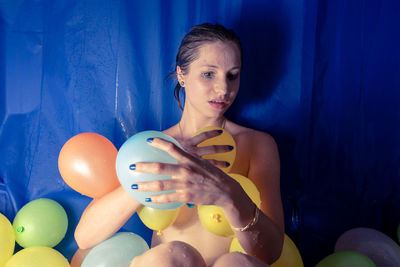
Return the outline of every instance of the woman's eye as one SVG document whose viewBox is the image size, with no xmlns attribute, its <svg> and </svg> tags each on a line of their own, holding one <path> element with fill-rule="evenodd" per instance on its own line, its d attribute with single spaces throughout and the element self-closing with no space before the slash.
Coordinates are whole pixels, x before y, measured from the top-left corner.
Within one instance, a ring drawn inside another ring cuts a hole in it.
<svg viewBox="0 0 400 267">
<path fill-rule="evenodd" d="M 202 72 L 202 76 L 205 78 L 206 78 L 210 79 L 213 78 L 214 75 L 213 72 L 204 72 L 203 74 Z"/>
<path fill-rule="evenodd" d="M 239 74 L 228 74 L 227 77 L 229 80 L 234 80 L 238 78 Z"/>
</svg>

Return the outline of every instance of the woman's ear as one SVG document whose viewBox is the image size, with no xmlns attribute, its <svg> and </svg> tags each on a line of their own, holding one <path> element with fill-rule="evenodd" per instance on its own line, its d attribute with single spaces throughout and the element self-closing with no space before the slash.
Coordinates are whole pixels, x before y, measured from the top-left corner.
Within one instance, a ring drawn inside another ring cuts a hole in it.
<svg viewBox="0 0 400 267">
<path fill-rule="evenodd" d="M 179 83 L 184 80 L 183 74 L 181 69 L 179 65 L 178 67 L 177 65 L 176 70 L 178 81 Z"/>
</svg>

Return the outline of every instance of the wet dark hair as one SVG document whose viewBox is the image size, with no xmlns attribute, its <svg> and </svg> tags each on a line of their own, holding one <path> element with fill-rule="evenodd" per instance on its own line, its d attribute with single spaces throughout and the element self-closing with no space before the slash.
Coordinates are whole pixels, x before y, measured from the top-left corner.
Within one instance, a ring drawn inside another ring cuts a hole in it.
<svg viewBox="0 0 400 267">
<path fill-rule="evenodd" d="M 205 43 L 215 42 L 219 41 L 226 42 L 231 42 L 237 45 L 240 51 L 241 63 L 242 61 L 242 47 L 240 39 L 233 30 L 227 29 L 223 26 L 219 24 L 204 23 L 204 24 L 197 25 L 191 28 L 187 34 L 184 37 L 180 44 L 178 52 L 176 56 L 176 63 L 175 70 L 171 73 L 170 73 L 169 77 L 176 77 L 176 67 L 179 66 L 183 74 L 187 73 L 189 69 L 189 65 L 198 58 L 199 54 L 199 48 Z M 174 89 L 174 96 L 180 108 L 183 110 L 179 97 L 181 88 L 182 88 L 178 81 Z"/>
</svg>

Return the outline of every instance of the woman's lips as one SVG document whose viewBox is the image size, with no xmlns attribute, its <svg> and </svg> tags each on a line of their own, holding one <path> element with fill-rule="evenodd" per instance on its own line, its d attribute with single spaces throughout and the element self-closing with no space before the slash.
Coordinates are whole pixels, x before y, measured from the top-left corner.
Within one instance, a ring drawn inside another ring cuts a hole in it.
<svg viewBox="0 0 400 267">
<path fill-rule="evenodd" d="M 215 109 L 220 110 L 224 109 L 227 105 L 227 103 L 222 101 L 214 100 L 207 102 Z"/>
</svg>

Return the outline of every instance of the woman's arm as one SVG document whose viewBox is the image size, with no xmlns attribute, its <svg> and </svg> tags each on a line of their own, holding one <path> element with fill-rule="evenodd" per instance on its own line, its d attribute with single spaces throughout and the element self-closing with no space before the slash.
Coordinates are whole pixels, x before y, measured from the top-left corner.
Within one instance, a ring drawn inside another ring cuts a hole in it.
<svg viewBox="0 0 400 267">
<path fill-rule="evenodd" d="M 75 239 L 80 249 L 85 249 L 90 248 L 105 240 L 118 231 L 135 212 L 139 208 L 141 204 L 135 200 L 126 192 L 122 186 L 120 186 L 109 193 L 98 199 L 93 199 L 91 203 L 87 207 L 83 213 L 77 226 L 75 232 Z"/>
<path fill-rule="evenodd" d="M 251 142 L 252 144 L 249 148 L 251 152 L 250 166 L 248 176 L 255 184 L 259 190 L 261 195 L 261 210 L 258 211 L 258 219 L 254 224 L 255 206 L 248 197 L 244 197 L 240 192 L 236 194 L 242 197 L 232 198 L 232 203 L 224 208 L 224 213 L 234 228 L 242 228 L 249 224 L 251 225 L 246 231 L 234 230 L 235 234 L 241 245 L 248 254 L 257 257 L 270 265 L 279 258 L 283 244 L 284 223 L 283 218 L 283 211 L 280 190 L 280 165 L 278 152 L 276 144 L 272 137 L 260 132 L 254 132 Z"/>
</svg>

